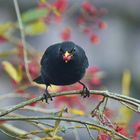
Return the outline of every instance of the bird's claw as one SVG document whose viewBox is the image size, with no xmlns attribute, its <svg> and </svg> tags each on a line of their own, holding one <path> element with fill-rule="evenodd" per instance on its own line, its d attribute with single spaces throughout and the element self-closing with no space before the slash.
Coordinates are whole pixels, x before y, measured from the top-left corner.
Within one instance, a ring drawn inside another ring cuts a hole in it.
<svg viewBox="0 0 140 140">
<path fill-rule="evenodd" d="M 81 96 L 83 96 L 83 98 L 89 97 L 90 95 L 90 93 L 87 87 L 85 86 L 84 85 L 82 92 L 81 91 Z"/>
<path fill-rule="evenodd" d="M 42 101 L 45 100 L 46 102 L 47 104 L 48 102 L 49 97 L 51 101 L 53 100 L 51 95 L 47 92 L 46 91 L 43 95 Z"/>
</svg>

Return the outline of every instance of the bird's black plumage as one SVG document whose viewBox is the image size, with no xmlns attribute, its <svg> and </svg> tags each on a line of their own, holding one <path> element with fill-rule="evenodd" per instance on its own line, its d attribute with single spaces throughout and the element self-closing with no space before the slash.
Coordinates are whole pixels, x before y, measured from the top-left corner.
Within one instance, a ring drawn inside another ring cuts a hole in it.
<svg viewBox="0 0 140 140">
<path fill-rule="evenodd" d="M 89 64 L 88 65 L 88 60 L 85 53 L 83 49 L 74 43 L 70 41 L 66 41 L 66 42 L 59 43 L 52 45 L 46 49 L 46 50 L 41 60 L 41 75 L 34 80 L 36 82 L 40 84 L 45 84 L 46 86 L 46 93 L 47 91 L 47 87 L 52 84 L 55 85 L 68 85 L 73 84 L 80 81 L 82 79 Z M 84 87 L 85 90 L 85 87 L 87 92 L 88 91 L 85 85 L 84 84 L 80 82 Z M 83 96 L 86 97 L 86 95 Z"/>
</svg>

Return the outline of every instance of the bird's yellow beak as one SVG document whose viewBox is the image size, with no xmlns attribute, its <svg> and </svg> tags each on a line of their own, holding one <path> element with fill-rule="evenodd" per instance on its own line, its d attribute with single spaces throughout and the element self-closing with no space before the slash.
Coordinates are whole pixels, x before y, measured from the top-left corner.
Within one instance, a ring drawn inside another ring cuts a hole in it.
<svg viewBox="0 0 140 140">
<path fill-rule="evenodd" d="M 63 59 L 65 62 L 66 63 L 71 60 L 72 56 L 72 54 L 67 51 L 63 54 Z"/>
<path fill-rule="evenodd" d="M 70 54 L 67 50 L 64 54 L 65 57 L 68 57 Z"/>
</svg>

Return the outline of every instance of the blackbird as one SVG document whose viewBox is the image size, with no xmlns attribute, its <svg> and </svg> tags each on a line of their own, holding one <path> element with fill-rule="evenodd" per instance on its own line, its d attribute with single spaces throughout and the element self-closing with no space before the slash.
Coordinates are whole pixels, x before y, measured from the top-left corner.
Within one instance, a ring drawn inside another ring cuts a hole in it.
<svg viewBox="0 0 140 140">
<path fill-rule="evenodd" d="M 84 51 L 81 47 L 70 41 L 65 41 L 65 42 L 54 44 L 47 48 L 41 60 L 41 74 L 35 79 L 33 80 L 37 83 L 46 85 L 46 88 L 43 99 L 45 99 L 47 103 L 49 97 L 52 101 L 52 98 L 47 89 L 51 84 L 56 85 L 70 85 L 75 83 L 78 82 L 83 86 L 83 89 L 81 93 L 81 96 L 85 97 L 89 97 L 90 94 L 88 89 L 80 80 L 82 79 L 89 64 L 88 65 L 88 60 Z"/>
</svg>

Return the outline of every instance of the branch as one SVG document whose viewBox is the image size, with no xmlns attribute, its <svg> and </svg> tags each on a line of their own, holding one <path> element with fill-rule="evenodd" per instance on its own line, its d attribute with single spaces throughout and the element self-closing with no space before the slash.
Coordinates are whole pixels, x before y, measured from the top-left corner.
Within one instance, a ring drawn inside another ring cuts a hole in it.
<svg viewBox="0 0 140 140">
<path fill-rule="evenodd" d="M 125 102 L 123 103 L 129 104 L 137 108 L 136 111 L 139 112 L 140 112 L 140 100 L 138 100 L 134 98 L 122 95 L 116 93 L 108 92 L 110 91 L 94 90 L 90 90 L 90 94 L 99 95 L 113 99 L 114 99 L 120 102 Z M 34 103 L 38 101 L 40 101 L 44 99 L 44 97 L 42 94 L 41 96 L 31 99 L 27 101 L 22 102 L 4 111 L 2 111 L 0 112 L 0 116 L 3 116 L 10 113 L 11 112 L 12 112 L 27 105 Z M 51 96 L 54 97 L 68 95 L 72 95 L 81 94 L 82 90 L 76 90 L 72 91 L 61 92 L 55 93 L 51 93 Z"/>
<path fill-rule="evenodd" d="M 97 105 L 93 110 L 91 113 L 92 117 L 94 117 L 96 111 L 101 109 L 99 109 L 99 108 L 101 104 L 105 101 L 105 95 L 103 98 Z M 102 110 L 102 113 L 105 109 L 105 105 Z"/>
<path fill-rule="evenodd" d="M 59 120 L 68 122 L 72 122 L 79 123 L 85 125 L 94 126 L 96 130 L 102 130 L 106 132 L 109 132 L 111 136 L 116 136 L 123 140 L 130 140 L 130 139 L 118 133 L 112 129 L 108 127 L 97 124 L 92 122 L 93 123 L 86 121 L 78 120 L 70 118 L 58 117 L 51 117 L 53 116 L 49 117 L 43 116 L 39 117 L 41 116 L 37 116 L 33 117 L 35 116 L 32 116 L 28 117 L 2 117 L 1 116 L 0 121 L 14 121 L 18 120 L 22 121 L 27 120 Z"/>
<path fill-rule="evenodd" d="M 89 128 L 87 124 L 85 124 L 87 130 L 89 135 L 92 140 L 95 140 L 91 133 Z"/>
<path fill-rule="evenodd" d="M 22 110 L 26 110 L 30 111 L 43 113 L 51 115 L 55 115 L 59 114 L 62 110 L 63 109 L 59 110 L 61 109 L 48 109 L 44 108 L 46 109 L 40 107 L 30 106 L 26 106 L 23 108 L 20 109 Z M 65 107 L 64 112 L 67 112 L 68 109 L 66 108 Z"/>
<path fill-rule="evenodd" d="M 5 116 L 3 115 L 9 114 L 9 113 L 14 111 L 25 106 L 33 103 L 38 101 L 42 100 L 43 96 L 38 96 L 40 97 L 37 97 L 27 101 L 25 101 L 14 106 L 4 111 L 2 111 L 0 112 L 0 116 Z"/>
<path fill-rule="evenodd" d="M 27 134 L 27 131 L 25 131 L 16 127 L 12 125 L 7 123 L 4 123 L 0 125 L 0 131 L 11 137 L 19 139 L 18 138 L 18 136 Z M 28 135 L 27 139 L 28 138 L 34 138 L 39 139 L 39 137 L 37 136 L 32 135 Z"/>
<path fill-rule="evenodd" d="M 16 13 L 19 26 L 20 31 L 21 39 L 23 46 L 23 53 L 24 57 L 25 69 L 27 76 L 27 77 L 30 82 L 31 83 L 32 83 L 32 79 L 30 74 L 29 71 L 28 62 L 26 48 L 26 43 L 25 38 L 24 29 L 22 21 L 20 12 L 19 7 L 17 0 L 14 0 L 14 4 Z"/>
</svg>

